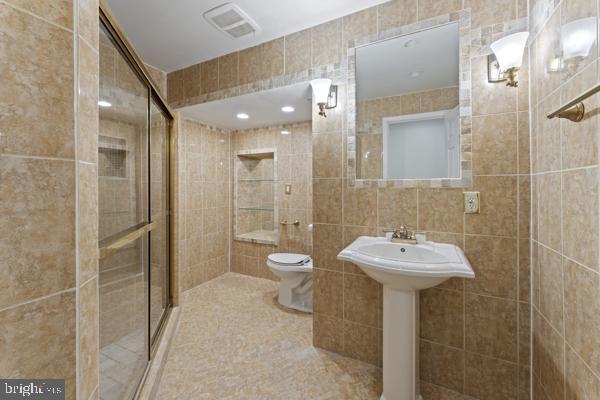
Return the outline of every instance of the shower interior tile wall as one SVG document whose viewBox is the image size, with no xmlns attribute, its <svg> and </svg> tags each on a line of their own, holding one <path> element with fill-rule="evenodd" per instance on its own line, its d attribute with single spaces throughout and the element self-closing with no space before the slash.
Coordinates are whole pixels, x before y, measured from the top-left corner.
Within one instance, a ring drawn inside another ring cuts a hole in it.
<svg viewBox="0 0 600 400">
<path fill-rule="evenodd" d="M 264 187 L 264 199 L 269 196 L 273 202 L 273 187 L 277 194 L 279 220 L 300 221 L 300 226 L 289 225 L 280 227 L 279 241 L 277 245 L 260 244 L 235 240 L 233 235 L 231 254 L 231 271 L 271 279 L 276 279 L 266 264 L 267 255 L 277 252 L 291 252 L 305 254 L 312 254 L 312 246 L 307 226 L 312 223 L 312 177 L 311 170 L 312 160 L 311 127 L 310 121 L 287 125 L 253 129 L 232 132 L 231 160 L 233 164 L 237 151 L 270 148 L 274 148 L 277 152 L 277 183 Z M 285 184 L 292 185 L 291 195 L 285 194 Z M 273 227 L 273 217 L 273 212 L 267 212 L 272 217 L 266 219 Z M 281 134 L 282 130 L 290 131 L 288 135 Z M 244 202 L 245 198 L 238 198 L 238 202 Z"/>
<path fill-rule="evenodd" d="M 178 149 L 179 177 L 179 212 L 178 219 L 179 231 L 177 240 L 179 285 L 181 290 L 187 290 L 222 274 L 229 270 L 230 198 L 229 163 L 230 134 L 226 132 L 191 120 L 181 119 L 179 123 Z"/>
</svg>

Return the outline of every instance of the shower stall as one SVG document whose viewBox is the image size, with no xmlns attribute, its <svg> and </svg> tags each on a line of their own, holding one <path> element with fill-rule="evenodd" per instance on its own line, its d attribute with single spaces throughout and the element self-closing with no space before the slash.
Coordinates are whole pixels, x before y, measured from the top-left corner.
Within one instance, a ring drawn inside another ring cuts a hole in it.
<svg viewBox="0 0 600 400">
<path fill-rule="evenodd" d="M 100 11 L 100 37 L 98 171 L 99 209 L 99 246 L 100 250 L 99 271 L 100 398 L 106 400 L 132 399 L 142 380 L 170 305 L 171 234 L 170 207 L 170 168 L 172 116 L 137 59 L 129 50 L 127 43 L 111 23 L 111 17 Z"/>
</svg>

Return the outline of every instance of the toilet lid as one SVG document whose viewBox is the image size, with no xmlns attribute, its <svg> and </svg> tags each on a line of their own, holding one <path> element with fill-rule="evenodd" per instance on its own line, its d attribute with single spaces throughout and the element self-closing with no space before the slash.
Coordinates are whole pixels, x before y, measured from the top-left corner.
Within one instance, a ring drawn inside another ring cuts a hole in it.
<svg viewBox="0 0 600 400">
<path fill-rule="evenodd" d="M 302 265 L 306 263 L 310 260 L 310 256 L 302 254 L 290 253 L 273 253 L 268 256 L 269 260 L 274 263 L 284 265 Z"/>
</svg>

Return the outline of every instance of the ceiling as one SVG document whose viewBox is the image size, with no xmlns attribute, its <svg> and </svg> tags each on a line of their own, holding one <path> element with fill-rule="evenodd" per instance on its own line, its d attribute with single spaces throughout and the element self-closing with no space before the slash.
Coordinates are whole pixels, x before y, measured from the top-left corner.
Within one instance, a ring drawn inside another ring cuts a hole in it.
<svg viewBox="0 0 600 400">
<path fill-rule="evenodd" d="M 400 94 L 427 90 L 444 87 L 458 86 L 459 72 L 459 36 L 458 23 L 452 23 L 446 25 L 360 47 L 356 51 L 357 100 L 391 96 Z M 412 72 L 420 72 L 419 76 L 415 78 L 409 77 Z"/>
<path fill-rule="evenodd" d="M 254 35 L 235 40 L 220 32 L 207 22 L 203 16 L 205 12 L 226 2 L 221 0 L 108 0 L 111 9 L 144 62 L 168 72 L 249 47 L 341 17 L 384 2 L 388 0 L 259 0 L 237 0 L 233 2 L 257 22 L 262 30 Z"/>
<path fill-rule="evenodd" d="M 310 83 L 306 82 L 280 88 L 199 104 L 179 109 L 184 116 L 209 125 L 229 130 L 238 130 L 286 124 L 304 121 L 310 121 L 312 116 L 311 103 L 311 90 Z M 292 106 L 296 110 L 292 113 L 285 113 L 280 110 L 284 106 Z M 251 117 L 246 120 L 240 120 L 235 116 L 241 112 L 246 113 Z"/>
</svg>

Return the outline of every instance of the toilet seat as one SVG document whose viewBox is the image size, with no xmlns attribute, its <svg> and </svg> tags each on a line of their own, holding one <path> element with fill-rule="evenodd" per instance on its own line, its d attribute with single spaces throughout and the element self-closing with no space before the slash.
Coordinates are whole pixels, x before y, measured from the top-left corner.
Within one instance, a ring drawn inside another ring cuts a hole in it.
<svg viewBox="0 0 600 400">
<path fill-rule="evenodd" d="M 268 256 L 268 260 L 275 264 L 284 265 L 304 265 L 312 261 L 310 256 L 308 255 L 292 253 L 273 253 Z"/>
</svg>

